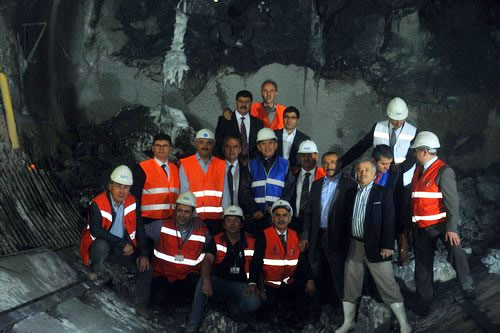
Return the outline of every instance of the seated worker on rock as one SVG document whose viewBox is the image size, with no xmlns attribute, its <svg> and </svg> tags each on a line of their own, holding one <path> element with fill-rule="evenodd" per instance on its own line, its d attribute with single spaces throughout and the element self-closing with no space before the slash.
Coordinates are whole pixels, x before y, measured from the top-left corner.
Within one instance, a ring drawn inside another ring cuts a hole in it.
<svg viewBox="0 0 500 333">
<path fill-rule="evenodd" d="M 152 304 L 162 306 L 174 304 L 172 303 L 190 304 L 200 275 L 201 263 L 205 256 L 206 246 L 209 242 L 211 237 L 205 225 L 198 219 L 192 219 L 197 205 L 195 195 L 188 191 L 180 194 L 177 199 L 174 217 L 164 221 L 161 228 L 160 239 L 154 250 L 152 265 L 153 269 L 153 280 L 151 285 L 152 297 Z"/>
<path fill-rule="evenodd" d="M 141 219 L 136 213 L 136 204 L 135 199 L 129 192 L 133 179 L 131 170 L 126 165 L 120 165 L 112 172 L 108 186 L 108 190 L 93 198 L 89 210 L 89 216 L 87 228 L 83 232 L 80 247 L 80 255 L 85 266 L 92 265 L 87 277 L 91 280 L 96 280 L 98 276 L 104 269 L 104 264 L 106 260 L 120 265 L 137 275 L 135 294 L 136 313 L 149 320 L 150 314 L 147 305 L 149 301 L 149 288 L 151 280 L 151 271 L 149 261 L 147 256 L 148 252 L 146 246 L 144 230 Z"/>
<path fill-rule="evenodd" d="M 259 312 L 265 320 L 276 321 L 278 304 L 288 305 L 293 308 L 293 316 L 286 319 L 291 326 L 299 325 L 309 318 L 310 298 L 314 295 L 316 288 L 306 253 L 300 253 L 299 244 L 299 238 L 296 232 L 288 227 L 291 221 L 293 210 L 289 203 L 283 200 L 278 200 L 273 204 L 271 211 L 273 225 L 265 229 L 256 240 L 255 251 L 250 270 L 250 282 L 253 289 L 249 292 L 254 293 L 259 289 L 259 293 L 263 302 L 263 306 Z"/>
<path fill-rule="evenodd" d="M 248 284 L 250 265 L 253 257 L 255 245 L 255 239 L 243 232 L 243 212 L 239 206 L 227 206 L 224 211 L 224 232 L 216 235 L 209 244 L 201 269 L 201 278 L 198 283 L 195 294 L 192 308 L 186 332 L 197 332 L 202 321 L 203 315 L 209 298 L 219 299 L 227 302 L 229 311 L 233 316 L 243 313 L 252 312 L 258 309 L 260 305 L 260 299 L 257 294 L 256 289 Z"/>
</svg>

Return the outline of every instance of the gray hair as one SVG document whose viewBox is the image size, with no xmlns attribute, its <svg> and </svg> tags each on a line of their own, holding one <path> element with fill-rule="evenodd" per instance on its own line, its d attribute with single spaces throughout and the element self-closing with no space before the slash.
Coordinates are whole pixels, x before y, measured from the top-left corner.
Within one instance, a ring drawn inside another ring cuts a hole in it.
<svg viewBox="0 0 500 333">
<path fill-rule="evenodd" d="M 373 169 L 376 170 L 377 170 L 376 165 L 372 158 L 370 157 L 363 157 L 356 160 L 355 165 L 356 169 L 358 165 L 362 163 L 369 162 L 371 163 Z"/>
</svg>

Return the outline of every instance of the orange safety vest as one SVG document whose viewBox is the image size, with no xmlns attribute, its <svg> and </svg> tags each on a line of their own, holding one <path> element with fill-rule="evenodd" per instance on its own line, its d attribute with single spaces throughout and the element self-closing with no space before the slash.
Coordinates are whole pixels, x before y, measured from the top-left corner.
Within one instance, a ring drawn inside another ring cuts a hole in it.
<svg viewBox="0 0 500 333">
<path fill-rule="evenodd" d="M 255 246 L 255 239 L 250 236 L 245 236 L 246 247 L 244 249 L 245 263 L 244 267 L 247 278 L 249 280 L 250 265 L 254 254 Z M 215 264 L 221 264 L 223 261 L 227 252 L 227 242 L 221 238 L 225 233 L 219 233 L 214 237 L 214 241 L 216 245 L 216 253 Z"/>
<path fill-rule="evenodd" d="M 268 285 L 277 288 L 283 283 L 290 284 L 294 282 L 292 276 L 296 269 L 300 252 L 298 245 L 299 239 L 296 232 L 288 228 L 287 230 L 286 251 L 283 247 L 282 243 L 274 226 L 270 226 L 263 231 L 266 239 L 266 247 L 263 262 L 263 270 L 264 282 Z"/>
<path fill-rule="evenodd" d="M 259 102 L 251 104 L 251 115 L 259 119 L 263 122 L 264 127 L 270 128 L 274 130 L 278 130 L 284 128 L 283 115 L 284 111 L 286 107 L 282 105 L 275 103 L 276 110 L 276 114 L 273 120 L 272 124 L 271 124 L 263 103 L 264 102 Z"/>
<path fill-rule="evenodd" d="M 436 183 L 436 178 L 441 168 L 446 166 L 445 163 L 438 159 L 428 168 L 424 172 L 420 180 L 418 179 L 418 175 L 422 166 L 417 167 L 413 176 L 411 187 L 412 191 L 412 209 L 413 213 L 412 220 L 417 223 L 417 228 L 423 228 L 447 221 L 446 220 L 446 211 L 442 193 Z"/>
<path fill-rule="evenodd" d="M 317 180 L 323 178 L 325 175 L 326 177 L 326 173 L 322 167 L 317 167 L 314 180 Z"/>
<path fill-rule="evenodd" d="M 137 245 L 135 237 L 136 235 L 136 204 L 135 199 L 130 193 L 123 202 L 124 206 L 124 217 L 123 221 L 125 229 L 129 236 L 133 246 L 136 247 Z M 112 209 L 110 201 L 108 198 L 107 192 L 103 192 L 97 196 L 92 200 L 97 206 L 100 212 L 102 218 L 101 223 L 102 228 L 109 232 L 113 223 L 112 218 Z M 92 243 L 96 238 L 90 233 L 90 226 L 89 223 L 82 233 L 82 237 L 80 245 L 80 255 L 84 265 L 88 266 L 90 263 L 89 250 Z"/>
<path fill-rule="evenodd" d="M 154 250 L 154 254 L 152 262 L 153 270 L 153 276 L 165 276 L 171 283 L 176 281 L 185 279 L 188 274 L 194 272 L 199 273 L 202 261 L 205 255 L 203 251 L 206 239 L 207 228 L 199 222 L 192 226 L 192 232 L 188 239 L 182 245 L 182 240 L 181 233 L 177 230 L 174 218 L 163 221 L 160 236 L 160 241 Z"/>
<path fill-rule="evenodd" d="M 145 172 L 146 178 L 142 192 L 141 207 L 141 216 L 153 219 L 164 219 L 172 217 L 175 209 L 175 203 L 178 196 L 180 186 L 178 169 L 176 165 L 168 161 L 170 177 L 169 179 L 160 165 L 153 159 L 149 159 L 139 163 L 141 167 Z"/>
<path fill-rule="evenodd" d="M 180 161 L 189 182 L 190 190 L 195 195 L 197 206 L 196 210 L 201 220 L 212 219 L 222 219 L 223 212 L 222 203 L 222 197 L 224 186 L 225 166 L 225 161 L 216 157 L 212 157 L 211 161 L 206 174 L 203 171 L 195 154 Z"/>
</svg>

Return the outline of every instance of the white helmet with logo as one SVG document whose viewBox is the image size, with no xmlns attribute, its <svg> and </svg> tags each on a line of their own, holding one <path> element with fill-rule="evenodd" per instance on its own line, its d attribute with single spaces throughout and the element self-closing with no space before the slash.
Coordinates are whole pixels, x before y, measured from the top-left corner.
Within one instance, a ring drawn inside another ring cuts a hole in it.
<svg viewBox="0 0 500 333">
<path fill-rule="evenodd" d="M 192 192 L 188 191 L 181 193 L 178 197 L 176 201 L 177 204 L 181 204 L 189 206 L 196 208 L 197 204 L 196 205 L 196 200 L 195 196 Z"/>
<path fill-rule="evenodd" d="M 288 201 L 280 199 L 273 203 L 272 207 L 271 208 L 271 214 L 275 210 L 279 208 L 285 208 L 292 216 L 293 214 L 293 210 L 291 206 Z"/>
<path fill-rule="evenodd" d="M 214 135 L 212 131 L 208 129 L 200 129 L 196 134 L 195 140 L 200 139 L 206 139 L 215 140 L 215 139 Z"/>
<path fill-rule="evenodd" d="M 241 217 L 242 220 L 244 217 L 242 209 L 238 206 L 234 205 L 232 205 L 227 207 L 224 210 L 224 217 L 229 216 L 237 216 Z"/>
<path fill-rule="evenodd" d="M 408 108 L 404 100 L 398 97 L 394 97 L 389 103 L 387 107 L 387 115 L 390 119 L 395 120 L 405 120 L 408 116 Z"/>
<path fill-rule="evenodd" d="M 305 140 L 300 144 L 298 149 L 298 153 L 318 153 L 317 145 L 311 140 Z"/>
<path fill-rule="evenodd" d="M 440 143 L 438 137 L 433 133 L 429 131 L 423 131 L 418 133 L 413 144 L 409 147 L 413 149 L 421 147 L 427 147 L 433 149 L 441 148 L 440 147 Z"/>
<path fill-rule="evenodd" d="M 124 185 L 133 185 L 133 178 L 132 173 L 129 167 L 125 165 L 121 165 L 117 167 L 116 167 L 111 174 L 110 178 L 113 182 Z"/>
<path fill-rule="evenodd" d="M 263 128 L 258 132 L 257 137 L 257 142 L 268 140 L 277 140 L 277 138 L 273 130 L 269 128 Z"/>
</svg>

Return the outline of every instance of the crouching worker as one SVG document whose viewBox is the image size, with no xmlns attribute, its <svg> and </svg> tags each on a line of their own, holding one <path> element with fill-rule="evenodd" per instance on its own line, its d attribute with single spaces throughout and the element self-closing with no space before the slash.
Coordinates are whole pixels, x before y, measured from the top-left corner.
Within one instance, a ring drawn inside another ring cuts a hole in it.
<svg viewBox="0 0 500 333">
<path fill-rule="evenodd" d="M 192 310 L 187 327 L 187 332 L 196 332 L 200 326 L 209 296 L 227 301 L 229 312 L 233 315 L 256 311 L 260 305 L 260 299 L 255 288 L 248 284 L 250 265 L 254 253 L 255 241 L 251 236 L 246 236 L 242 230 L 244 214 L 239 206 L 229 206 L 224 210 L 223 233 L 216 234 L 208 246 L 206 254 L 201 267 L 201 277 L 196 289 Z"/>
<path fill-rule="evenodd" d="M 175 217 L 164 221 L 161 228 L 159 243 L 155 246 L 153 257 L 153 279 L 151 287 L 152 293 L 152 304 L 162 306 L 180 304 L 191 304 L 193 296 L 200 274 L 200 267 L 205 255 L 206 245 L 210 240 L 210 235 L 204 224 L 198 219 L 193 219 L 196 206 L 196 198 L 192 192 L 188 191 L 180 194 L 176 201 Z"/>
<path fill-rule="evenodd" d="M 401 333 L 410 333 L 412 329 L 407 320 L 401 292 L 393 274 L 392 261 L 395 233 L 395 217 L 393 196 L 391 188 L 386 189 L 374 183 L 376 168 L 375 164 L 368 158 L 362 158 L 356 164 L 356 170 L 358 182 L 358 186 L 349 190 L 346 195 L 346 207 L 347 213 L 343 214 L 350 217 L 342 222 L 349 225 L 345 230 L 350 230 L 350 234 L 346 234 L 345 237 L 350 237 L 350 244 L 345 264 L 343 308 L 344 316 L 343 325 L 337 329 L 335 333 L 347 333 L 355 328 L 355 320 L 358 300 L 361 298 L 365 265 L 367 266 L 374 280 L 376 286 L 385 304 L 389 306 L 399 321 Z"/>
<path fill-rule="evenodd" d="M 111 175 L 107 191 L 100 194 L 93 199 L 89 209 L 88 227 L 83 231 L 80 247 L 80 252 L 84 265 L 90 265 L 91 269 L 87 276 L 91 280 L 96 280 L 98 276 L 104 269 L 104 264 L 106 260 L 123 266 L 129 271 L 137 274 L 135 294 L 136 313 L 149 320 L 150 314 L 147 305 L 149 301 L 149 289 L 151 281 L 151 272 L 145 240 L 144 228 L 140 216 L 136 216 L 136 203 L 134 197 L 129 192 L 133 179 L 131 170 L 124 164 L 114 169 Z"/>
<path fill-rule="evenodd" d="M 264 303 L 259 315 L 260 319 L 276 321 L 278 305 L 292 305 L 293 317 L 287 319 L 288 323 L 292 325 L 301 323 L 308 318 L 310 299 L 314 294 L 316 289 L 311 270 L 306 254 L 300 254 L 298 234 L 293 230 L 288 228 L 292 218 L 293 212 L 292 208 L 286 200 L 278 200 L 271 206 L 271 215 L 273 225 L 263 230 L 262 234 L 257 238 L 254 257 L 251 264 L 250 279 L 254 293 L 257 288 L 255 284 L 259 282 L 260 296 Z"/>
</svg>

